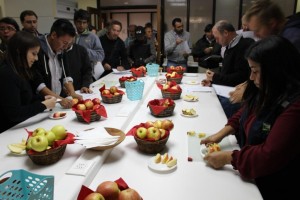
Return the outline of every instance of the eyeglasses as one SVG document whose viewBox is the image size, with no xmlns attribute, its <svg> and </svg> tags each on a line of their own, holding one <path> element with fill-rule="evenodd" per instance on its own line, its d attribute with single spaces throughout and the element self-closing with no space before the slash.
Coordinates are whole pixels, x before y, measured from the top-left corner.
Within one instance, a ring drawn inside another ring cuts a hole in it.
<svg viewBox="0 0 300 200">
<path fill-rule="evenodd" d="M 11 31 L 15 31 L 17 30 L 13 27 L 11 26 L 8 26 L 4 27 L 0 27 L 0 31 L 5 31 L 6 30 Z"/>
</svg>

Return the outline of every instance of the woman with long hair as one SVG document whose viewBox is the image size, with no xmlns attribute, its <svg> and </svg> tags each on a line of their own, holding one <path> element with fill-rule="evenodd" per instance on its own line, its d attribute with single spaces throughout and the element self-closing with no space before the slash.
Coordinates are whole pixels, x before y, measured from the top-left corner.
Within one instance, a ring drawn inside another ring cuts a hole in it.
<svg viewBox="0 0 300 200">
<path fill-rule="evenodd" d="M 7 50 L 6 57 L 0 68 L 0 88 L 3 96 L 0 99 L 0 108 L 1 112 L 0 119 L 1 123 L 0 128 L 0 133 L 25 120 L 47 109 L 51 109 L 55 106 L 56 98 L 51 96 L 42 97 L 36 95 L 32 88 L 31 84 L 34 74 L 31 69 L 34 62 L 38 59 L 37 55 L 40 48 L 40 44 L 38 38 L 27 32 L 21 31 L 17 33 L 9 40 Z"/>
<path fill-rule="evenodd" d="M 202 140 L 201 144 L 217 143 L 230 134 L 235 134 L 240 146 L 240 150 L 214 152 L 207 154 L 204 158 L 208 165 L 217 169 L 222 168 L 224 165 L 231 164 L 236 171 L 237 169 L 243 178 L 254 180 L 264 199 L 292 199 L 293 196 L 298 195 L 298 190 L 294 182 L 299 180 L 300 176 L 300 150 L 299 146 L 300 136 L 300 125 L 299 121 L 300 117 L 300 56 L 297 50 L 288 40 L 278 36 L 271 36 L 255 43 L 249 47 L 245 57 L 247 58 L 251 71 L 250 78 L 243 96 L 244 102 L 242 108 L 234 115 L 229 120 L 225 127 L 218 132 Z"/>
</svg>

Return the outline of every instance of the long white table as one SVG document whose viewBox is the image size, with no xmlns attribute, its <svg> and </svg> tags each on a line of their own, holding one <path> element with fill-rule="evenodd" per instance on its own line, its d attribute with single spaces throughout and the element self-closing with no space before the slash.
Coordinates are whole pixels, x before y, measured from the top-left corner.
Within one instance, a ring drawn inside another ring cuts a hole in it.
<svg viewBox="0 0 300 200">
<path fill-rule="evenodd" d="M 149 100 L 162 98 L 161 93 L 155 84 L 156 79 L 162 78 L 163 74 L 158 77 L 143 77 L 145 84 L 143 100 L 131 101 L 124 95 L 121 103 L 115 104 L 104 104 L 108 114 L 108 119 L 101 118 L 100 122 L 93 122 L 88 125 L 77 121 L 75 114 L 72 110 L 66 110 L 67 117 L 60 120 L 53 120 L 48 118 L 49 113 L 45 112 L 38 115 L 5 132 L 0 135 L 0 158 L 2 162 L 0 169 L 0 174 L 13 169 L 24 169 L 42 175 L 54 175 L 55 179 L 54 192 L 54 199 L 75 200 L 82 185 L 95 189 L 103 180 L 115 180 L 121 177 L 126 181 L 128 185 L 137 190 L 144 199 L 218 199 L 262 199 L 257 187 L 253 184 L 242 180 L 238 174 L 231 166 L 227 166 L 222 170 L 215 170 L 206 166 L 205 161 L 188 162 L 188 144 L 187 131 L 192 130 L 211 134 L 223 127 L 226 122 L 226 118 L 215 93 L 200 92 L 195 94 L 200 97 L 198 102 L 186 102 L 181 99 L 175 101 L 176 105 L 174 115 L 168 118 L 174 122 L 175 126 L 170 135 L 165 151 L 178 159 L 177 168 L 169 173 L 158 173 L 148 169 L 147 163 L 153 155 L 144 154 L 139 151 L 133 137 L 129 136 L 119 145 L 112 149 L 104 151 L 98 151 L 86 150 L 78 144 L 68 145 L 63 158 L 58 162 L 49 166 L 37 166 L 26 156 L 17 156 L 10 154 L 6 145 L 19 142 L 27 136 L 24 126 L 29 130 L 41 127 L 48 129 L 57 124 L 63 124 L 70 133 L 96 126 L 111 127 L 121 129 L 126 133 L 130 128 L 142 122 L 153 121 L 157 119 L 151 115 L 147 104 Z M 98 91 L 102 83 L 111 84 L 117 83 L 119 78 L 124 75 L 111 74 L 94 83 L 92 88 L 95 94 L 91 97 L 100 96 Z M 65 173 L 79 161 L 83 163 L 93 163 L 85 175 L 70 175 Z M 184 118 L 180 114 L 182 108 L 194 108 L 200 116 L 194 118 Z M 193 80 L 201 81 L 203 74 L 186 74 L 181 82 Z M 235 140 L 232 138 L 226 141 L 232 148 L 236 147 Z M 192 85 L 181 84 L 184 91 Z M 54 110 L 61 110 L 60 105 Z"/>
</svg>

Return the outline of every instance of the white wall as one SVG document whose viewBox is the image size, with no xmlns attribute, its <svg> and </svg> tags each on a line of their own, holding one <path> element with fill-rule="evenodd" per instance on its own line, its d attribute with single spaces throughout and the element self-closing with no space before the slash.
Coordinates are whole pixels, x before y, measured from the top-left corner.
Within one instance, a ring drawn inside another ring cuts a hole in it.
<svg viewBox="0 0 300 200">
<path fill-rule="evenodd" d="M 66 18 L 72 20 L 74 13 L 74 9 L 77 8 L 77 3 L 73 0 L 0 0 L 1 10 L 0 15 L 14 18 L 22 28 L 19 17 L 21 12 L 24 10 L 33 10 L 37 14 L 38 18 L 38 31 L 41 33 L 49 33 L 52 25 L 56 18 Z"/>
</svg>

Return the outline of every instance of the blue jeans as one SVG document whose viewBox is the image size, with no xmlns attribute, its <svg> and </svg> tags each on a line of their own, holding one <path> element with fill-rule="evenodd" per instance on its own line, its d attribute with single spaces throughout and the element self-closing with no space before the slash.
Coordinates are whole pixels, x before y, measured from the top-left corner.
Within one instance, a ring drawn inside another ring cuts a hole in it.
<svg viewBox="0 0 300 200">
<path fill-rule="evenodd" d="M 187 62 L 176 62 L 168 60 L 167 61 L 167 68 L 171 66 L 176 66 L 174 67 L 178 66 L 181 66 L 187 68 Z"/>
<path fill-rule="evenodd" d="M 239 110 L 241 106 L 241 104 L 239 103 L 232 104 L 229 100 L 229 98 L 223 97 L 218 95 L 218 98 L 225 113 L 227 117 L 228 118 L 229 118 Z"/>
</svg>

